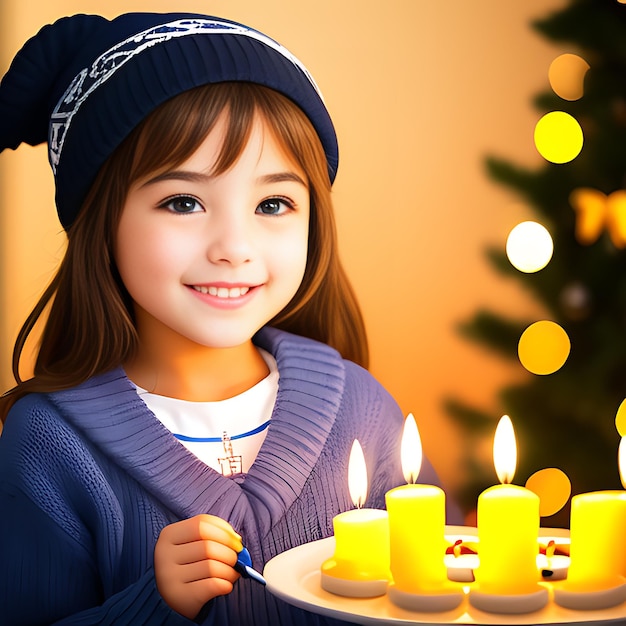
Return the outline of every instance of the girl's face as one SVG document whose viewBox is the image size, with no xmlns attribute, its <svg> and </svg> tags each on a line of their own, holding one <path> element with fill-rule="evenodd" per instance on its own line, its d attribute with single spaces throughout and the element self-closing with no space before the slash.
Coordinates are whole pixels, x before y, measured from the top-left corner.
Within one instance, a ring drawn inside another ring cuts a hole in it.
<svg viewBox="0 0 626 626">
<path fill-rule="evenodd" d="M 239 158 L 231 168 L 219 175 L 212 174 L 224 135 L 225 119 L 223 115 L 195 153 L 176 169 L 139 181 L 130 188 L 122 213 L 116 240 L 116 263 L 123 282 L 134 302 L 139 338 L 153 342 L 172 333 L 203 346 L 218 348 L 234 347 L 249 341 L 255 332 L 282 310 L 295 294 L 302 280 L 306 264 L 310 202 L 306 176 L 285 153 L 261 118 L 256 119 L 248 142 Z"/>
</svg>

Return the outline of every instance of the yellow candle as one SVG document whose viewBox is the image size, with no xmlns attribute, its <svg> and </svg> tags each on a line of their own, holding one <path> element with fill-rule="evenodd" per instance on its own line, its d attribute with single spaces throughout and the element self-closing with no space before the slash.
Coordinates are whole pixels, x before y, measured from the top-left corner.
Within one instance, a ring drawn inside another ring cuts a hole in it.
<svg viewBox="0 0 626 626">
<path fill-rule="evenodd" d="M 395 488 L 386 493 L 386 504 L 389 516 L 391 574 L 396 588 L 407 593 L 424 593 L 438 591 L 448 582 L 447 571 L 444 561 L 446 544 L 444 536 L 445 528 L 445 494 L 440 488 L 431 485 L 413 484 L 417 479 L 422 464 L 422 448 L 418 430 L 413 415 L 409 414 L 405 421 L 401 451 L 402 466 L 407 485 Z"/>
<path fill-rule="evenodd" d="M 533 593 L 536 589 L 540 576 L 537 566 L 539 519 L 539 499 L 537 495 L 522 487 L 506 484 L 502 484 L 488 488 L 479 496 L 477 517 L 478 525 L 478 545 L 479 565 L 475 572 L 475 577 L 482 593 L 507 595 Z"/>
<path fill-rule="evenodd" d="M 346 595 L 373 595 L 384 592 L 389 576 L 389 535 L 388 516 L 386 511 L 374 509 L 360 508 L 365 502 L 367 494 L 367 473 L 363 452 L 358 440 L 354 440 L 350 456 L 348 481 L 350 494 L 357 509 L 341 513 L 333 518 L 333 525 L 335 540 L 335 548 L 333 556 L 322 564 L 322 586 L 329 591 Z M 333 579 L 366 583 L 370 581 L 383 581 L 383 586 L 376 585 L 360 590 L 354 587 L 337 585 Z"/>
<path fill-rule="evenodd" d="M 593 610 L 612 607 L 624 602 L 626 590 L 626 539 L 624 533 L 624 527 L 626 523 L 626 491 L 601 491 L 576 495 L 572 499 L 570 525 L 570 564 L 567 579 L 562 586 L 554 589 L 554 598 L 556 603 L 567 608 Z M 625 440 L 623 436 L 618 451 L 619 470 L 622 484 L 625 488 L 626 450 Z"/>
<path fill-rule="evenodd" d="M 370 509 L 356 509 L 334 516 L 333 523 L 335 542 L 335 549 L 333 557 L 322 563 L 322 572 L 327 575 L 347 580 L 358 581 L 389 580 L 389 530 L 387 512 L 382 510 Z"/>
<path fill-rule="evenodd" d="M 626 582 L 623 577 L 626 572 L 626 493 L 622 491 L 602 491 L 577 495 L 572 498 L 570 532 L 570 563 L 566 587 L 568 591 L 588 592 L 609 589 Z"/>
<path fill-rule="evenodd" d="M 499 479 L 503 483 L 489 488 L 479 496 L 477 513 L 479 566 L 474 572 L 481 593 L 499 595 L 531 594 L 537 591 L 540 575 L 537 565 L 539 521 L 539 497 L 529 490 L 509 483 L 514 475 L 517 459 L 517 455 L 514 431 L 509 416 L 503 416 L 498 425 L 494 442 L 494 461 Z"/>
<path fill-rule="evenodd" d="M 445 496 L 443 491 L 437 487 L 430 485 L 408 484 L 391 490 L 386 495 L 386 504 L 389 516 L 390 548 L 390 562 L 392 578 L 397 589 L 410 593 L 420 593 L 438 591 L 447 583 L 447 571 L 444 561 L 446 545 L 444 536 L 445 522 Z"/>
</svg>

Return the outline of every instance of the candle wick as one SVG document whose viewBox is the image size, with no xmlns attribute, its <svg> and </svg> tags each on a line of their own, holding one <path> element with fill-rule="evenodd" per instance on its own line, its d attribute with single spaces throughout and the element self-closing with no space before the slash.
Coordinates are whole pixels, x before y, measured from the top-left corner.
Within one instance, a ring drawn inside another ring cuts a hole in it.
<svg viewBox="0 0 626 626">
<path fill-rule="evenodd" d="M 407 484 L 416 484 L 418 479 L 419 473 L 414 471 L 412 471 L 408 473 L 408 478 L 405 474 L 406 481 L 407 479 Z"/>
</svg>

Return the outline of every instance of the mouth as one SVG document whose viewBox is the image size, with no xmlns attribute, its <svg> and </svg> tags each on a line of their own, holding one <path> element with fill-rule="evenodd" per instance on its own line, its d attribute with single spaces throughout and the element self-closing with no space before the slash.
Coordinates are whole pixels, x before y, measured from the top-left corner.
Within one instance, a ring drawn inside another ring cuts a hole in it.
<svg viewBox="0 0 626 626">
<path fill-rule="evenodd" d="M 191 288 L 200 293 L 205 294 L 225 300 L 239 298 L 245 295 L 250 291 L 251 287 L 223 287 L 199 285 L 192 285 Z"/>
</svg>

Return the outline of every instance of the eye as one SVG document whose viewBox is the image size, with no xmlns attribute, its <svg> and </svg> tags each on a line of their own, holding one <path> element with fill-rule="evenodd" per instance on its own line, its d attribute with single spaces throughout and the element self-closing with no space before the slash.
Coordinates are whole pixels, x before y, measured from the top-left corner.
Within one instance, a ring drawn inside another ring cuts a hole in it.
<svg viewBox="0 0 626 626">
<path fill-rule="evenodd" d="M 285 198 L 270 198 L 261 202 L 257 207 L 256 212 L 265 215 L 281 215 L 293 208 L 293 204 Z"/>
<path fill-rule="evenodd" d="M 190 196 L 176 196 L 167 199 L 159 205 L 159 208 L 164 208 L 174 213 L 181 214 L 195 213 L 203 211 L 203 208 L 197 200 Z"/>
</svg>

